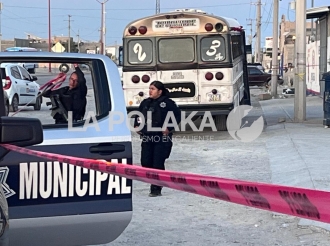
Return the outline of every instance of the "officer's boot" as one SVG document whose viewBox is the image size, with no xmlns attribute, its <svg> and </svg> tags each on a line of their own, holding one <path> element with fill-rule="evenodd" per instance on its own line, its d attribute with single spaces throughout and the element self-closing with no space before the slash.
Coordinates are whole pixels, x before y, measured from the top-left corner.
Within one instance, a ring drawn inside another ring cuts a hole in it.
<svg viewBox="0 0 330 246">
<path fill-rule="evenodd" d="M 162 195 L 161 192 L 162 187 L 155 185 L 151 185 L 150 187 L 150 191 L 149 196 L 152 197 L 160 196 Z"/>
</svg>

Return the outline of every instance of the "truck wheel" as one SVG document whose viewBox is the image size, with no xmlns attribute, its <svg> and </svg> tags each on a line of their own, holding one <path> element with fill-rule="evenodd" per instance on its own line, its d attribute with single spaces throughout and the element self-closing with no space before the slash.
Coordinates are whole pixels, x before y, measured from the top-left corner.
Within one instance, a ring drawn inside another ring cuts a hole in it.
<svg viewBox="0 0 330 246">
<path fill-rule="evenodd" d="M 214 121 L 216 127 L 218 131 L 227 131 L 227 117 L 229 116 L 225 115 L 217 115 L 213 117 Z"/>
<path fill-rule="evenodd" d="M 0 190 L 0 245 L 9 245 L 9 238 L 8 234 L 9 228 L 9 212 L 8 205 L 3 189 L 1 185 Z"/>
</svg>

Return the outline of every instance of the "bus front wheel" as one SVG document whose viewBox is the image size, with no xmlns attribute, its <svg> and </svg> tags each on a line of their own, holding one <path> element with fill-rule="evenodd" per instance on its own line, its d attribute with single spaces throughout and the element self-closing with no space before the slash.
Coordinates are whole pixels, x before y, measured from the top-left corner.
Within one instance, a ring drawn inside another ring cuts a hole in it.
<svg viewBox="0 0 330 246">
<path fill-rule="evenodd" d="M 213 116 L 214 122 L 216 127 L 218 131 L 227 131 L 227 117 L 229 116 L 225 115 L 215 115 L 217 116 Z"/>
</svg>

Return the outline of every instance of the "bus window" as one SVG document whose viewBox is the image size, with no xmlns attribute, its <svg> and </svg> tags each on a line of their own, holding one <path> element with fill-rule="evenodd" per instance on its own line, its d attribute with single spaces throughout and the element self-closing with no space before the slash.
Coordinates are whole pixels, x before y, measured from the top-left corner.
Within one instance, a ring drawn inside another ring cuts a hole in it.
<svg viewBox="0 0 330 246">
<path fill-rule="evenodd" d="M 235 59 L 243 54 L 242 46 L 241 37 L 240 35 L 233 35 L 232 38 L 232 51 L 233 59 Z"/>
<path fill-rule="evenodd" d="M 140 39 L 138 40 L 130 40 L 128 43 L 128 62 L 131 64 L 148 64 L 152 63 L 153 49 L 152 41 L 150 40 L 144 40 Z"/>
<path fill-rule="evenodd" d="M 226 56 L 225 55 L 226 50 L 225 47 L 225 39 L 222 37 L 218 36 L 215 36 L 211 37 L 206 37 L 201 39 L 201 55 L 202 61 L 221 61 L 225 60 Z"/>
<path fill-rule="evenodd" d="M 191 62 L 195 60 L 195 53 L 194 40 L 191 38 L 184 38 L 176 39 L 170 38 L 172 39 L 160 39 L 158 43 L 159 55 L 159 60 L 161 63 L 180 62 Z"/>
</svg>

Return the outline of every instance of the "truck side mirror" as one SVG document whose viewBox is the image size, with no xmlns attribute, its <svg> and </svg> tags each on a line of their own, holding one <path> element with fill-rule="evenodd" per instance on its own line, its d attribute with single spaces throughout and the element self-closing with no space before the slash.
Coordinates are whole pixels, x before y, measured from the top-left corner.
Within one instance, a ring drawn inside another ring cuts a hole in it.
<svg viewBox="0 0 330 246">
<path fill-rule="evenodd" d="M 0 144 L 10 144 L 22 147 L 29 146 L 36 144 L 43 143 L 43 130 L 42 125 L 39 119 L 35 118 L 16 117 L 0 116 Z M 0 158 L 3 158 L 9 151 L 1 146 L 0 151 Z"/>
</svg>

